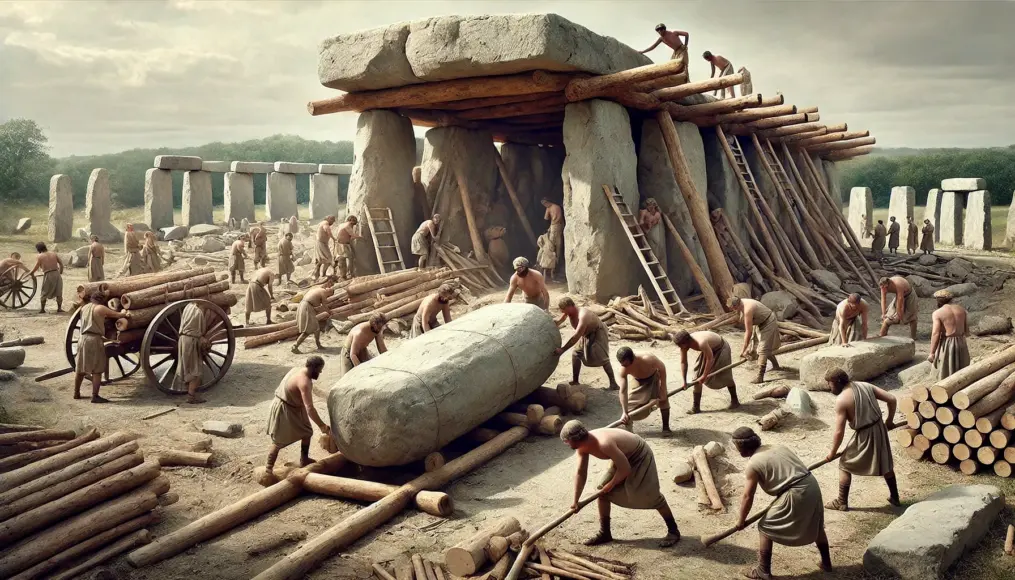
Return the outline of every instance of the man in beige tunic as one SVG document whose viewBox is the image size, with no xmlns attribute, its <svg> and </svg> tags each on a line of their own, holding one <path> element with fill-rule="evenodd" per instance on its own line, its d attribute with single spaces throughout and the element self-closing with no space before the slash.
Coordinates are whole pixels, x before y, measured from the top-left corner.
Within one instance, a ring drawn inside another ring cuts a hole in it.
<svg viewBox="0 0 1015 580">
<path fill-rule="evenodd" d="M 335 243 L 335 250 L 334 257 L 336 265 L 335 274 L 342 279 L 350 279 L 355 277 L 355 267 L 356 257 L 354 241 L 364 237 L 359 233 L 357 216 L 349 215 L 334 237 Z"/>
<path fill-rule="evenodd" d="M 426 267 L 431 253 L 432 246 L 439 241 L 442 226 L 440 214 L 434 213 L 431 219 L 423 221 L 414 233 L 411 239 L 411 251 L 413 255 L 419 256 L 418 263 L 418 268 L 422 269 Z"/>
<path fill-rule="evenodd" d="M 887 236 L 887 231 L 882 220 L 878 220 L 877 224 L 874 228 L 871 248 L 875 259 L 879 261 L 883 259 L 883 251 L 885 247 Z"/>
<path fill-rule="evenodd" d="M 824 506 L 829 509 L 848 511 L 848 499 L 852 475 L 865 476 L 883 476 L 890 492 L 888 502 L 897 508 L 900 503 L 888 431 L 894 427 L 893 418 L 895 414 L 897 402 L 893 395 L 869 383 L 851 380 L 846 372 L 839 368 L 833 368 L 826 373 L 824 378 L 833 395 L 837 396 L 835 407 L 836 416 L 831 449 L 826 459 L 830 462 L 835 458 L 844 437 L 846 423 L 855 433 L 842 452 L 839 465 L 839 496 Z M 884 402 L 887 407 L 887 426 L 882 417 L 878 401 Z"/>
<path fill-rule="evenodd" d="M 777 318 L 773 311 L 759 301 L 747 298 L 739 298 L 734 296 L 730 298 L 729 304 L 730 308 L 741 313 L 745 330 L 744 339 L 744 345 L 740 354 L 740 358 L 747 358 L 749 348 L 757 353 L 758 367 L 758 374 L 752 384 L 763 384 L 766 371 L 767 362 L 771 361 L 773 370 L 780 370 L 781 368 L 776 358 L 775 353 L 781 345 L 781 340 Z"/>
<path fill-rule="evenodd" d="M 662 215 L 659 209 L 657 201 L 653 198 L 648 198 L 645 202 L 644 207 L 639 214 L 639 219 L 640 225 L 646 237 L 646 241 L 652 250 L 660 264 L 666 265 L 666 242 L 664 226 L 662 224 Z"/>
<path fill-rule="evenodd" d="M 712 374 L 717 370 L 732 365 L 732 350 L 728 342 L 718 334 L 711 331 L 701 331 L 690 333 L 681 329 L 673 337 L 674 342 L 681 352 L 681 374 L 683 382 L 683 389 L 687 388 L 688 351 L 693 350 L 698 353 L 694 367 L 694 386 L 692 407 L 687 414 L 700 414 L 700 404 L 704 385 L 713 390 L 728 389 L 731 401 L 729 408 L 734 409 L 740 406 L 732 369 L 723 370 L 717 374 Z"/>
<path fill-rule="evenodd" d="M 308 290 L 300 302 L 297 311 L 297 327 L 300 334 L 291 350 L 295 354 L 300 354 L 299 347 L 306 338 L 312 334 L 317 348 L 322 349 L 320 341 L 320 325 L 316 308 L 322 307 L 327 299 L 334 294 L 333 283 L 330 279 L 321 286 Z"/>
<path fill-rule="evenodd" d="M 245 247 L 249 240 L 249 236 L 245 234 L 232 243 L 230 250 L 228 265 L 231 283 L 236 283 L 236 277 L 239 276 L 240 283 L 245 283 L 244 276 L 246 255 Z"/>
<path fill-rule="evenodd" d="M 554 350 L 554 355 L 558 357 L 577 343 L 578 348 L 572 353 L 572 385 L 578 385 L 581 367 L 603 367 L 608 379 L 609 390 L 619 390 L 610 361 L 608 329 L 595 313 L 586 308 L 578 309 L 571 298 L 564 296 L 558 302 L 558 308 L 563 314 L 554 322 L 559 326 L 566 318 L 574 329 L 572 337 L 562 346 Z"/>
<path fill-rule="evenodd" d="M 900 225 L 893 215 L 890 219 L 890 223 L 888 231 L 888 246 L 890 254 L 897 254 L 897 250 L 900 245 L 900 236 L 901 230 Z"/>
<path fill-rule="evenodd" d="M 942 380 L 970 365 L 970 355 L 967 344 L 968 329 L 968 314 L 965 308 L 958 304 L 953 304 L 954 295 L 945 288 L 934 293 L 938 307 L 932 315 L 933 326 L 930 353 L 927 360 L 934 365 L 938 380 Z"/>
<path fill-rule="evenodd" d="M 316 233 L 315 260 L 314 280 L 318 280 L 320 276 L 327 276 L 328 270 L 335 267 L 335 263 L 330 246 L 335 238 L 331 229 L 336 220 L 335 216 L 329 215 L 319 224 Z"/>
<path fill-rule="evenodd" d="M 908 216 L 907 219 L 907 254 L 912 255 L 916 255 L 919 243 L 919 236 L 920 234 L 919 229 L 912 216 Z"/>
<path fill-rule="evenodd" d="M 255 273 L 248 285 L 245 298 L 245 326 L 250 326 L 250 313 L 264 311 L 266 318 L 266 324 L 271 324 L 271 311 L 273 296 L 272 284 L 274 276 L 273 272 L 267 268 L 262 268 Z"/>
<path fill-rule="evenodd" d="M 557 259 L 559 263 L 563 262 L 564 255 L 563 252 L 564 215 L 562 207 L 546 198 L 542 198 L 541 204 L 546 208 L 543 219 L 550 222 L 548 233 L 553 244 Z"/>
<path fill-rule="evenodd" d="M 435 293 L 428 296 L 421 302 L 413 319 L 410 338 L 415 338 L 440 326 L 437 315 L 442 313 L 444 324 L 450 323 L 452 319 L 450 303 L 455 298 L 455 287 L 448 283 L 443 283 Z"/>
<path fill-rule="evenodd" d="M 617 359 L 621 366 L 619 399 L 622 411 L 621 425 L 633 432 L 634 422 L 643 420 L 649 416 L 654 408 L 658 407 L 660 411 L 663 436 L 671 436 L 672 432 L 669 425 L 670 411 L 667 386 L 665 364 L 653 354 L 637 355 L 628 347 L 621 347 L 616 354 Z M 635 388 L 629 390 L 628 375 L 636 380 Z M 651 405 L 639 411 L 638 409 L 650 403 Z"/>
<path fill-rule="evenodd" d="M 92 234 L 88 254 L 88 282 L 99 282 L 104 280 L 104 247 L 99 241 L 98 236 Z"/>
<path fill-rule="evenodd" d="M 187 404 L 203 404 L 206 400 L 197 393 L 203 379 L 204 364 L 203 357 L 208 351 L 208 344 L 204 342 L 205 320 L 205 311 L 199 302 L 193 301 L 185 306 L 181 314 L 178 348 L 178 368 L 177 375 L 187 387 Z"/>
<path fill-rule="evenodd" d="M 869 305 L 857 293 L 852 293 L 837 305 L 834 321 L 830 331 L 827 344 L 830 346 L 850 343 L 867 339 L 868 331 Z"/>
<path fill-rule="evenodd" d="M 924 220 L 924 225 L 921 231 L 922 233 L 920 248 L 925 254 L 931 254 L 935 251 L 934 238 L 934 234 L 935 228 L 928 218 Z"/>
<path fill-rule="evenodd" d="M 36 264 L 29 273 L 33 274 L 37 271 L 41 270 L 43 274 L 43 279 L 40 291 L 40 314 L 45 313 L 45 304 L 48 299 L 55 299 L 57 306 L 57 313 L 63 313 L 62 305 L 63 299 L 62 295 L 63 287 L 62 275 L 64 270 L 64 266 L 60 257 L 54 252 L 48 250 L 45 243 L 40 242 L 35 245 L 38 254 Z"/>
<path fill-rule="evenodd" d="M 267 263 L 267 243 L 268 233 L 265 222 L 260 222 L 259 225 L 251 229 L 250 234 L 250 243 L 254 252 L 253 263 L 253 268 L 265 267 Z"/>
<path fill-rule="evenodd" d="M 379 355 L 387 352 L 383 337 L 383 332 L 388 320 L 383 313 L 375 312 L 368 321 L 356 325 L 349 333 L 344 344 L 341 359 L 340 377 L 355 367 L 373 358 L 368 349 L 371 342 L 375 342 Z"/>
<path fill-rule="evenodd" d="M 817 481 L 795 453 L 783 446 L 763 447 L 759 436 L 749 427 L 740 427 L 733 432 L 732 440 L 742 457 L 750 458 L 744 471 L 745 485 L 739 511 L 738 529 L 745 529 L 758 485 L 769 495 L 778 497 L 758 523 L 759 538 L 758 565 L 746 574 L 747 578 L 766 580 L 773 578 L 771 570 L 773 544 L 800 546 L 815 543 L 821 556 L 821 569 L 826 572 L 832 570 L 828 540 L 825 531 L 821 491 Z"/>
<path fill-rule="evenodd" d="M 881 296 L 881 312 L 883 320 L 879 336 L 886 336 L 890 327 L 897 324 L 909 324 L 911 337 L 915 341 L 917 337 L 918 311 L 918 303 L 916 291 L 905 277 L 896 275 L 891 277 L 882 277 L 879 281 Z M 887 301 L 888 292 L 894 294 L 890 306 Z"/>
<path fill-rule="evenodd" d="M 291 283 L 291 276 L 295 271 L 295 267 L 293 254 L 292 233 L 287 232 L 279 242 L 278 247 L 278 282 L 281 286 L 282 280 L 282 276 L 286 276 L 286 282 Z"/>
<path fill-rule="evenodd" d="M 145 272 L 144 263 L 140 253 L 141 249 L 141 245 L 134 228 L 133 224 L 128 223 L 125 228 L 124 239 L 124 249 L 125 255 L 120 275 L 126 274 L 130 276 L 141 274 Z"/>
<path fill-rule="evenodd" d="M 583 543 L 590 546 L 604 544 L 613 541 L 610 522 L 612 504 L 631 509 L 656 509 L 664 521 L 667 529 L 666 535 L 659 543 L 659 547 L 669 547 L 680 541 L 680 533 L 674 517 L 660 490 L 658 474 L 652 450 L 642 437 L 623 429 L 603 428 L 590 431 L 578 420 L 571 420 L 561 429 L 560 437 L 575 453 L 578 464 L 575 476 L 573 502 L 570 509 L 575 513 L 579 511 L 580 500 L 588 478 L 589 456 L 611 461 L 611 466 L 598 487 L 602 494 L 597 499 L 600 527 L 597 534 Z"/>
<path fill-rule="evenodd" d="M 265 472 L 258 483 L 264 486 L 268 486 L 278 482 L 273 470 L 279 453 L 282 449 L 297 441 L 301 442 L 300 467 L 305 467 L 314 462 L 309 455 L 311 440 L 313 433 L 311 421 L 315 423 L 323 434 L 329 434 L 332 430 L 321 418 L 313 403 L 313 381 L 318 379 L 325 365 L 324 359 L 316 355 L 308 358 L 303 368 L 297 367 L 290 370 L 283 378 L 276 389 L 268 417 L 267 433 L 273 442 L 268 454 Z"/>
<path fill-rule="evenodd" d="M 161 256 L 155 235 L 152 231 L 144 232 L 144 244 L 141 251 L 141 255 L 145 270 L 150 273 L 160 272 L 162 269 Z"/>
<path fill-rule="evenodd" d="M 106 306 L 105 294 L 96 290 L 90 297 L 90 302 L 81 308 L 81 331 L 75 361 L 74 399 L 82 398 L 80 391 L 84 378 L 89 374 L 92 385 L 91 403 L 105 403 L 110 402 L 99 395 L 101 378 L 107 367 L 107 359 L 104 346 L 105 334 L 105 320 L 126 318 L 126 314 L 114 311 Z"/>
<path fill-rule="evenodd" d="M 524 257 L 518 257 L 512 262 L 515 272 L 511 277 L 509 283 L 509 289 L 505 297 L 504 303 L 510 303 L 516 291 L 520 289 L 526 303 L 535 305 L 545 311 L 549 310 L 549 294 L 545 284 L 545 279 L 542 274 L 530 268 L 529 260 Z"/>
</svg>

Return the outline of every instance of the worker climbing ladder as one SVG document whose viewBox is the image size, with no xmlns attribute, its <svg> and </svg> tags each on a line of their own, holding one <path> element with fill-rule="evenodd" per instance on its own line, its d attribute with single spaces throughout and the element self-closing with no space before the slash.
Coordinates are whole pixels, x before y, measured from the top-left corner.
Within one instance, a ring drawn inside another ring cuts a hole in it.
<svg viewBox="0 0 1015 580">
<path fill-rule="evenodd" d="M 367 220 L 376 255 L 380 273 L 387 273 L 405 269 L 404 262 L 390 208 L 384 207 L 367 208 Z"/>
</svg>

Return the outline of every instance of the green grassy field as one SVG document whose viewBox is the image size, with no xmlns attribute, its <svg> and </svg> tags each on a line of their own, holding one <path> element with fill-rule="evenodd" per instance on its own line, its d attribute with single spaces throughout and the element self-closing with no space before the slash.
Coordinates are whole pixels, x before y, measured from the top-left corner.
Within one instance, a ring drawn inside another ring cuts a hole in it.
<svg viewBox="0 0 1015 580">
<path fill-rule="evenodd" d="M 1004 242 L 1008 208 L 1001 206 L 994 206 L 991 211 L 992 217 L 992 246 L 995 250 L 1004 249 L 1003 242 Z M 888 208 L 875 208 L 873 219 L 875 224 L 877 220 L 883 220 L 887 225 L 889 219 Z M 914 217 L 921 226 L 925 208 L 925 206 L 916 206 L 914 210 Z"/>
</svg>

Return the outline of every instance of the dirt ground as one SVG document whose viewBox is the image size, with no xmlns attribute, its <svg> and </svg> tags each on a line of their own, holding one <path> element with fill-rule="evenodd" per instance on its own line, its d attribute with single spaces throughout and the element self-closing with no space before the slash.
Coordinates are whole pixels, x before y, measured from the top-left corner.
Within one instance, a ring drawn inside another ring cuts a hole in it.
<svg viewBox="0 0 1015 580">
<path fill-rule="evenodd" d="M 262 465 L 269 444 L 264 425 L 274 388 L 290 367 L 303 361 L 289 352 L 291 342 L 247 351 L 239 347 L 229 375 L 207 394 L 208 404 L 193 407 L 145 385 L 141 377 L 102 388 L 112 404 L 101 406 L 71 399 L 72 379 L 70 375 L 39 384 L 33 377 L 66 366 L 63 348 L 67 315 L 37 314 L 37 299 L 26 310 L 0 313 L 0 324 L 7 339 L 32 335 L 44 335 L 46 345 L 30 347 L 18 383 L 0 383 L 0 421 L 78 428 L 95 424 L 105 435 L 119 429 L 139 433 L 146 452 L 174 446 L 174 433 L 199 430 L 202 421 L 214 419 L 243 423 L 246 434 L 238 439 L 214 438 L 214 468 L 169 468 L 165 471 L 181 501 L 164 509 L 164 520 L 152 530 L 157 537 L 260 489 L 252 480 L 252 468 Z M 688 416 L 690 392 L 672 400 L 674 437 L 661 438 L 658 413 L 637 425 L 637 432 L 649 440 L 658 462 L 663 492 L 674 512 L 684 538 L 674 549 L 658 549 L 654 541 L 666 531 L 656 512 L 613 509 L 614 544 L 593 549 L 600 556 L 636 563 L 638 578 L 696 579 L 738 577 L 756 558 L 757 531 L 752 528 L 706 549 L 699 539 L 735 524 L 745 460 L 728 453 L 715 470 L 727 510 L 721 514 L 699 513 L 694 486 L 673 484 L 674 469 L 695 445 L 717 439 L 733 451 L 728 436 L 738 426 L 750 425 L 780 403 L 773 400 L 751 401 L 757 386 L 747 384 L 755 372 L 753 363 L 735 369 L 743 407 L 728 412 L 728 394 L 705 390 L 702 415 Z M 388 560 L 407 550 L 438 561 L 444 549 L 467 536 L 489 519 L 514 514 L 530 531 L 570 506 L 574 463 L 570 450 L 556 438 L 533 436 L 446 489 L 456 503 L 454 516 L 445 520 L 408 510 L 310 573 L 309 578 L 370 578 L 370 562 Z M 122 578 L 184 580 L 196 578 L 241 579 L 253 576 L 299 545 L 292 542 L 255 557 L 246 552 L 250 546 L 287 533 L 305 531 L 310 539 L 361 508 L 360 504 L 307 495 L 225 535 L 155 565 L 135 571 L 121 560 L 113 569 Z M 849 513 L 825 511 L 837 578 L 866 578 L 861 558 L 868 541 L 900 512 L 886 504 L 887 490 L 881 478 L 854 478 Z M 833 396 L 818 391 L 811 396 L 818 408 L 816 417 L 807 420 L 789 419 L 764 437 L 765 443 L 789 445 L 808 464 L 828 454 Z M 992 483 L 1011 494 L 1015 486 L 990 474 L 967 478 L 949 468 L 907 458 L 893 450 L 903 503 L 911 504 L 948 483 Z M 1015 575 L 1015 560 L 1002 555 L 1003 530 L 1013 517 L 1007 509 L 986 538 L 949 573 L 949 578 L 1000 578 Z M 598 427 L 619 418 L 619 404 L 600 369 L 585 369 L 581 381 L 592 386 L 585 424 Z M 816 549 L 776 547 L 772 569 L 782 578 L 820 578 Z M 597 530 L 596 509 L 592 505 L 545 537 L 550 546 L 586 550 L 579 542 Z M 319 383 L 325 391 L 337 381 L 337 359 L 344 336 L 331 332 L 322 338 L 327 365 Z M 1000 292 L 980 291 L 986 312 L 1015 316 L 1015 282 Z M 664 360 L 672 377 L 679 376 L 679 351 L 669 342 L 626 343 L 638 353 L 649 350 Z M 921 299 L 917 362 L 928 356 L 932 299 Z M 781 357 L 785 371 L 769 373 L 768 379 L 796 385 L 796 370 L 803 352 Z M 827 501 L 837 492 L 837 470 L 832 465 L 815 471 Z M 973 357 L 1010 341 L 1009 336 L 971 340 Z M 65 276 L 65 294 L 69 301 L 86 270 L 72 269 Z M 570 356 L 563 356 L 548 386 L 570 379 Z M 3 245 L 2 252 L 21 251 L 29 263 L 34 252 L 25 240 Z M 1014 270 L 1007 253 L 973 256 Z M 742 346 L 742 330 L 726 327 L 724 334 L 735 350 Z M 592 489 L 607 466 L 601 462 L 592 464 L 588 489 Z M 895 391 L 899 384 L 894 372 L 874 382 Z M 297 460 L 298 448 L 284 450 L 280 462 Z M 120 248 L 108 249 L 110 266 L 122 259 Z M 148 421 L 141 417 L 169 407 L 176 410 Z M 552 286 L 552 303 L 567 290 L 562 284 Z M 478 303 L 497 302 L 500 291 L 479 298 Z M 388 338 L 389 349 L 396 354 L 402 340 Z M 759 490 L 756 510 L 770 500 Z M 242 323 L 242 308 L 235 308 L 232 320 Z M 462 316 L 469 307 L 458 305 L 454 315 Z M 326 414 L 325 401 L 317 400 L 317 409 Z M 242 297 L 244 288 L 235 284 L 232 290 Z M 877 333 L 878 321 L 871 320 L 871 333 Z"/>
</svg>

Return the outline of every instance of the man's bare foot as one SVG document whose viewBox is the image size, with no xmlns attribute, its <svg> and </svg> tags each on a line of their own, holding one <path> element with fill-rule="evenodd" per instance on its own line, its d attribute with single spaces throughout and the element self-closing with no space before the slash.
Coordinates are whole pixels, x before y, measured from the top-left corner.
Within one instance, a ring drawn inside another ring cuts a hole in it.
<svg viewBox="0 0 1015 580">
<path fill-rule="evenodd" d="M 73 398 L 76 400 L 81 399 L 83 398 L 79 391 L 75 391 L 73 395 Z"/>
<path fill-rule="evenodd" d="M 698 414 L 701 412 L 699 408 L 694 407 L 694 408 L 689 409 L 685 414 L 692 415 Z"/>
<path fill-rule="evenodd" d="M 830 510 L 841 511 L 849 511 L 848 504 L 841 502 L 839 498 L 836 498 L 825 504 L 825 508 Z"/>
<path fill-rule="evenodd" d="M 615 383 L 608 385 L 608 390 L 611 391 L 615 391 L 619 390 L 619 385 L 618 385 Z"/>
<path fill-rule="evenodd" d="M 824 572 L 829 572 L 833 571 L 833 567 L 830 565 L 826 566 L 823 562 L 819 562 L 819 569 L 823 571 Z"/>
<path fill-rule="evenodd" d="M 663 429 L 661 433 L 661 436 L 665 438 L 669 438 L 673 436 L 673 431 L 670 429 Z"/>
<path fill-rule="evenodd" d="M 606 531 L 600 530 L 596 535 L 584 541 L 583 544 L 587 546 L 593 546 L 600 545 L 612 542 L 613 540 L 611 533 Z"/>
<path fill-rule="evenodd" d="M 198 404 L 205 403 L 207 399 L 205 399 L 199 395 L 195 394 L 196 395 L 188 395 L 187 402 L 189 404 Z"/>
<path fill-rule="evenodd" d="M 319 350 L 322 350 L 324 347 L 320 344 L 322 343 L 317 342 L 316 344 L 316 348 Z"/>
<path fill-rule="evenodd" d="M 41 314 L 45 314 L 45 309 L 43 308 L 41 309 L 40 309 L 38 313 Z"/>
<path fill-rule="evenodd" d="M 896 507 L 901 507 L 901 502 L 899 498 L 897 497 L 889 497 L 888 499 L 888 503 L 893 506 Z"/>
<path fill-rule="evenodd" d="M 62 307 L 58 307 L 58 310 L 57 308 L 56 313 L 64 313 L 65 311 Z"/>
<path fill-rule="evenodd" d="M 732 401 L 728 408 L 731 409 L 736 409 L 740 407 L 741 405 L 739 401 Z"/>
<path fill-rule="evenodd" d="M 298 348 L 299 347 L 293 346 L 291 350 L 292 353 L 295 354 L 301 354 Z"/>
<path fill-rule="evenodd" d="M 110 401 L 100 396 L 95 395 L 97 396 L 92 396 L 90 402 L 96 404 L 100 404 L 109 403 Z"/>
<path fill-rule="evenodd" d="M 756 580 L 772 580 L 773 576 L 770 574 L 763 572 L 760 567 L 755 567 L 749 571 L 744 574 L 745 577 Z"/>
<path fill-rule="evenodd" d="M 676 544 L 681 538 L 680 534 L 668 533 L 665 537 L 658 542 L 658 546 L 663 548 L 670 547 Z"/>
<path fill-rule="evenodd" d="M 575 380 L 573 380 L 568 383 L 568 384 L 572 386 L 576 386 L 580 384 L 580 382 Z"/>
</svg>

